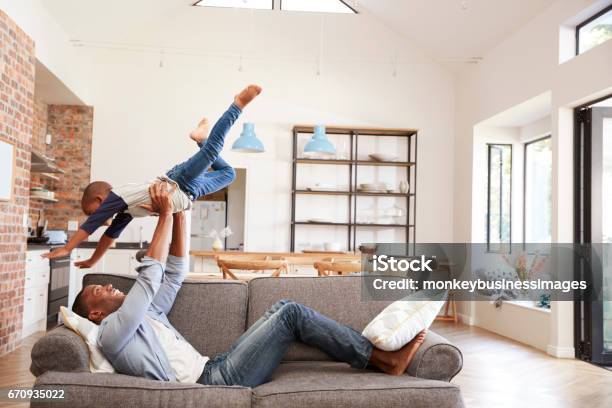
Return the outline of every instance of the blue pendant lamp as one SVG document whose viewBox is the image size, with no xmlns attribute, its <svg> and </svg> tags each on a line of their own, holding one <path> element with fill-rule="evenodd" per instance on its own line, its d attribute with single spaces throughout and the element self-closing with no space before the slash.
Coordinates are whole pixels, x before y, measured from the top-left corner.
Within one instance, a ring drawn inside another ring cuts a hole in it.
<svg viewBox="0 0 612 408">
<path fill-rule="evenodd" d="M 254 129 L 254 123 L 243 123 L 243 130 L 239 138 L 233 143 L 232 147 L 232 151 L 242 152 L 247 153 L 260 153 L 265 151 L 263 143 L 257 138 Z"/>
<path fill-rule="evenodd" d="M 313 154 L 319 154 L 332 155 L 336 153 L 336 150 L 332 143 L 327 139 L 325 127 L 324 125 L 318 125 L 314 127 L 314 132 L 313 136 L 304 147 L 304 153 Z"/>
</svg>

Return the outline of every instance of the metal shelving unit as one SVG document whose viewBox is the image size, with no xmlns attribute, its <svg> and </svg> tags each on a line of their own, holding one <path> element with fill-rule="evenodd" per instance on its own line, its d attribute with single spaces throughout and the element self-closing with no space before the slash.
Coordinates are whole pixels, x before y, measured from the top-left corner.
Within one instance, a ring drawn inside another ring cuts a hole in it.
<svg viewBox="0 0 612 408">
<path fill-rule="evenodd" d="M 347 135 L 350 139 L 349 159 L 319 159 L 298 157 L 298 134 L 311 134 L 315 131 L 313 126 L 294 126 L 293 131 L 293 145 L 291 211 L 291 251 L 295 251 L 296 226 L 306 225 L 317 226 L 339 226 L 347 228 L 347 248 L 351 251 L 357 250 L 360 244 L 356 242 L 357 228 L 401 228 L 405 230 L 405 242 L 414 245 L 416 234 L 417 152 L 417 137 L 418 131 L 413 129 L 397 129 L 330 127 L 326 127 L 326 133 L 336 135 Z M 328 222 L 322 222 L 300 221 L 296 214 L 296 198 L 301 195 L 340 196 L 348 196 L 348 221 Z M 309 165 L 325 165 L 348 166 L 349 182 L 349 191 L 322 191 L 307 189 L 297 189 L 297 167 L 304 164 Z M 365 223 L 357 221 L 357 199 L 364 196 L 377 197 L 397 197 L 406 199 L 406 224 Z M 407 193 L 390 192 L 392 193 L 358 191 L 358 173 L 361 166 L 376 166 L 405 168 L 408 182 L 410 187 Z M 360 137 L 373 137 L 371 136 L 408 138 L 407 156 L 401 161 L 378 161 L 357 159 Z"/>
</svg>

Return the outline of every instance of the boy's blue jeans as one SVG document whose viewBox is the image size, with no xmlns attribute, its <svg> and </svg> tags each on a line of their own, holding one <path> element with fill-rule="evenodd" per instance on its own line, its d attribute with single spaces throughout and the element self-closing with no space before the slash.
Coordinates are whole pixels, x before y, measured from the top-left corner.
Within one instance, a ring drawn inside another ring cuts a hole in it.
<svg viewBox="0 0 612 408">
<path fill-rule="evenodd" d="M 235 178 L 235 170 L 219 156 L 223 148 L 224 140 L 229 130 L 238 118 L 241 112 L 239 107 L 232 103 L 228 109 L 214 125 L 206 142 L 200 146 L 200 150 L 186 161 L 175 166 L 167 172 L 167 176 L 178 184 L 182 191 L 189 195 L 192 201 L 198 198 L 217 191 L 229 185 Z M 209 167 L 214 170 L 209 172 Z"/>
<path fill-rule="evenodd" d="M 207 362 L 198 383 L 206 385 L 237 385 L 254 387 L 268 381 L 280 363 L 285 353 L 293 342 L 299 341 L 323 351 L 335 360 L 349 363 L 352 367 L 363 369 L 368 365 L 373 346 L 368 340 L 355 330 L 334 321 L 303 305 L 287 300 L 281 300 L 273 306 L 234 343 L 228 352 L 218 355 Z"/>
</svg>

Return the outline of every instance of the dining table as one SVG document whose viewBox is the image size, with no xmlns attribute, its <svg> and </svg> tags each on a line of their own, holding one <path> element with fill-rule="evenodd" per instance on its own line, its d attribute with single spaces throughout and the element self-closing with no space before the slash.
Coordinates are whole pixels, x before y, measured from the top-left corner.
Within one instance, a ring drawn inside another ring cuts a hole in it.
<svg viewBox="0 0 612 408">
<path fill-rule="evenodd" d="M 290 252 L 251 252 L 220 250 L 191 250 L 190 253 L 193 259 L 193 265 L 192 272 L 196 274 L 209 273 L 213 272 L 218 273 L 217 260 L 220 257 L 229 257 L 240 260 L 241 259 L 247 260 L 257 258 L 267 257 L 272 260 L 286 260 L 290 271 L 294 271 L 300 268 L 314 268 L 314 262 L 329 261 L 354 262 L 361 260 L 361 252 L 342 252 L 320 251 Z"/>
</svg>

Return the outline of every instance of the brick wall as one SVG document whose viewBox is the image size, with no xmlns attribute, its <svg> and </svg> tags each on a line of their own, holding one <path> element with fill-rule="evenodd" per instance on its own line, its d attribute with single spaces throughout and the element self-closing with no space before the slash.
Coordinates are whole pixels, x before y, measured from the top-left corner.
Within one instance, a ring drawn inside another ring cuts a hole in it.
<svg viewBox="0 0 612 408">
<path fill-rule="evenodd" d="M 30 172 L 30 156 L 32 129 L 33 102 L 35 66 L 34 43 L 5 13 L 0 10 L 0 139 L 15 144 L 17 157 L 13 196 L 11 202 L 0 202 L 0 356 L 12 350 L 20 344 L 23 307 L 23 297 L 25 274 L 26 229 L 23 225 L 23 216 L 28 212 Z"/>
<path fill-rule="evenodd" d="M 90 181 L 91 155 L 93 119 L 93 108 L 85 106 L 48 105 L 48 113 L 47 132 L 52 135 L 52 143 L 47 145 L 46 154 L 51 157 L 55 158 L 55 163 L 64 170 L 64 174 L 59 175 L 59 180 L 47 183 L 47 187 L 55 192 L 55 198 L 60 200 L 56 203 L 46 203 L 44 214 L 49 223 L 48 228 L 66 230 L 69 219 L 81 222 L 86 218 L 81 209 L 81 199 L 83 190 Z"/>
</svg>

